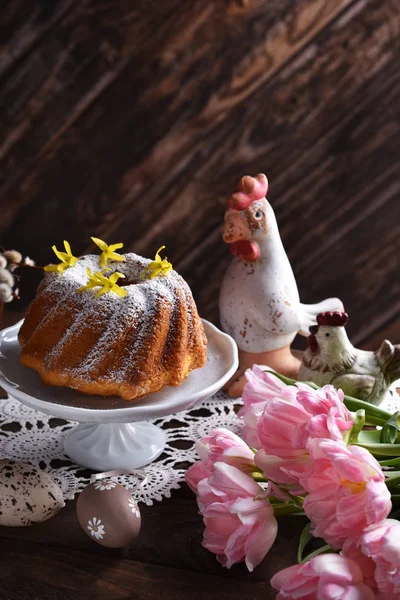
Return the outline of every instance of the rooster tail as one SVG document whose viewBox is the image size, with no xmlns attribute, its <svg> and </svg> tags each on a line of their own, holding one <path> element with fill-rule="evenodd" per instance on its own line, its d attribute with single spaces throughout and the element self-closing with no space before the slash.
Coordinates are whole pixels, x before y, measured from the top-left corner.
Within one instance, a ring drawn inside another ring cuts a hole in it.
<svg viewBox="0 0 400 600">
<path fill-rule="evenodd" d="M 300 308 L 302 312 L 301 319 L 301 327 L 298 333 L 306 337 L 310 334 L 309 330 L 310 326 L 317 324 L 317 314 L 325 312 L 342 312 L 344 308 L 342 301 L 337 298 L 329 298 L 316 304 L 308 305 L 310 304 L 300 304 Z"/>
<path fill-rule="evenodd" d="M 384 340 L 376 353 L 376 357 L 380 365 L 385 378 L 389 385 L 400 378 L 400 345 L 394 345 L 388 340 Z"/>
</svg>

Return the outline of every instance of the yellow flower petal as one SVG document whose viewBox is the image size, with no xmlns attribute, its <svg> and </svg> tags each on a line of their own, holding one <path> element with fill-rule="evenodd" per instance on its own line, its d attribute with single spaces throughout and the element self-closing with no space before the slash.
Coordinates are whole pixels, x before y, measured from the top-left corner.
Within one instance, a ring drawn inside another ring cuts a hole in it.
<svg viewBox="0 0 400 600">
<path fill-rule="evenodd" d="M 148 266 L 144 270 L 142 273 L 142 278 L 148 277 L 152 279 L 159 275 L 166 276 L 168 272 L 172 270 L 172 264 L 166 259 L 168 258 L 161 259 L 159 252 L 165 248 L 165 246 L 161 246 L 157 251 L 155 256 L 155 260 L 150 262 Z"/>
<path fill-rule="evenodd" d="M 71 250 L 70 244 L 64 239 L 64 245 L 66 252 L 59 251 L 54 244 L 52 247 L 52 249 L 61 262 L 57 265 L 48 265 L 43 269 L 48 272 L 55 271 L 61 273 L 63 273 L 67 268 L 76 264 L 78 258 L 73 256 Z"/>
<path fill-rule="evenodd" d="M 66 251 L 69 256 L 72 256 L 71 248 L 69 242 L 65 240 L 63 241 L 64 245 Z"/>
<path fill-rule="evenodd" d="M 57 271 L 61 273 L 62 273 L 67 269 L 69 265 L 65 263 L 61 263 L 57 265 Z"/>
<path fill-rule="evenodd" d="M 125 274 L 124 276 L 123 274 L 118 272 L 114 272 L 109 279 L 109 282 L 110 280 L 111 284 L 115 284 L 119 278 L 125 278 Z"/>
<path fill-rule="evenodd" d="M 54 246 L 53 244 L 52 249 L 58 258 L 62 261 L 66 260 L 68 257 L 68 256 L 65 252 L 59 251 L 57 249 L 55 245 Z"/>
<path fill-rule="evenodd" d="M 125 261 L 125 257 L 119 254 L 114 252 L 114 250 L 124 247 L 122 243 L 118 243 L 110 245 L 98 238 L 92 237 L 93 242 L 99 247 L 102 251 L 100 258 L 100 265 L 104 268 L 107 264 L 107 260 L 121 261 Z"/>
<path fill-rule="evenodd" d="M 114 291 L 117 295 L 121 297 L 125 297 L 127 294 L 128 293 L 126 289 L 119 287 L 121 286 L 117 286 L 111 291 Z"/>
<path fill-rule="evenodd" d="M 109 260 L 120 261 L 124 261 L 126 260 L 125 257 L 121 255 L 114 252 L 107 252 L 107 257 Z"/>
<path fill-rule="evenodd" d="M 104 268 L 102 271 L 98 272 L 91 273 L 91 271 L 88 267 L 86 271 L 89 278 L 87 284 L 81 287 L 76 291 L 82 291 L 92 289 L 95 287 L 100 287 L 96 294 L 96 298 L 108 292 L 112 291 L 118 295 L 122 297 L 127 295 L 127 291 L 118 286 L 116 282 L 120 277 L 124 278 L 126 276 L 121 273 L 115 272 L 108 278 L 104 276 L 104 273 L 111 270 L 110 268 Z"/>
<path fill-rule="evenodd" d="M 100 239 L 95 237 L 91 237 L 92 241 L 103 251 L 106 251 L 108 246 L 107 247 L 107 243 Z"/>
</svg>

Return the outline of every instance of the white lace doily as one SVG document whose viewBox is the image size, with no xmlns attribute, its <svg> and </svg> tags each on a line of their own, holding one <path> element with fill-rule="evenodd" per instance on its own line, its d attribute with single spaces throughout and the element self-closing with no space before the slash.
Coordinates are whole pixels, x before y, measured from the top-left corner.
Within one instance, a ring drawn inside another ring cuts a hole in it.
<svg viewBox="0 0 400 600">
<path fill-rule="evenodd" d="M 161 501 L 163 497 L 170 497 L 171 490 L 179 488 L 184 479 L 185 472 L 189 465 L 198 459 L 193 443 L 217 427 L 225 427 L 237 433 L 240 431 L 241 423 L 235 412 L 240 404 L 240 400 L 233 400 L 220 391 L 210 399 L 187 411 L 157 419 L 151 422 L 165 429 L 167 440 L 163 454 L 154 462 L 143 469 L 146 473 L 147 479 L 143 485 L 135 487 L 139 481 L 132 475 L 122 475 L 117 478 L 120 484 L 135 488 L 134 493 L 136 500 L 151 505 L 155 499 Z M 0 400 L 0 456 L 36 465 L 45 470 L 58 482 L 63 491 L 66 500 L 73 499 L 75 495 L 90 483 L 91 472 L 75 464 L 65 455 L 63 447 L 64 438 L 77 423 L 56 418 L 37 411 L 26 406 L 13 398 Z"/>
<path fill-rule="evenodd" d="M 137 487 L 138 479 L 133 475 L 122 475 L 117 478 L 120 483 L 128 487 L 135 488 L 134 494 L 137 501 L 151 505 L 154 500 L 161 501 L 163 497 L 170 497 L 171 490 L 179 488 L 184 479 L 185 472 L 189 465 L 198 459 L 193 442 L 208 434 L 215 427 L 223 427 L 240 434 L 241 422 L 236 413 L 241 403 L 241 399 L 231 399 L 221 391 L 210 399 L 187 411 L 154 420 L 153 423 L 163 428 L 167 436 L 166 446 L 162 455 L 155 462 L 143 468 L 148 478 L 143 485 Z M 73 499 L 90 481 L 91 472 L 73 463 L 64 453 L 63 444 L 65 436 L 77 423 L 52 417 L 28 407 L 13 398 L 0 400 L 0 456 L 36 465 L 45 470 L 58 482 L 62 489 L 66 500 Z M 399 389 L 400 381 L 394 384 L 389 398 L 380 407 L 392 413 L 400 409 L 400 399 L 395 388 Z"/>
</svg>

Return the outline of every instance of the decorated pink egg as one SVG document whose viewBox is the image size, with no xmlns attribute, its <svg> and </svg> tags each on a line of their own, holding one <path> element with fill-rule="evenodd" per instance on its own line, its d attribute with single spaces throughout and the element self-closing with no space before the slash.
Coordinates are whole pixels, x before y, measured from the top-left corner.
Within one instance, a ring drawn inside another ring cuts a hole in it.
<svg viewBox="0 0 400 600">
<path fill-rule="evenodd" d="M 112 479 L 102 479 L 91 484 L 82 491 L 77 502 L 77 516 L 80 524 L 84 531 L 93 541 L 110 548 L 120 548 L 126 546 L 138 536 L 141 525 L 141 518 L 139 508 L 130 491 Z"/>
</svg>

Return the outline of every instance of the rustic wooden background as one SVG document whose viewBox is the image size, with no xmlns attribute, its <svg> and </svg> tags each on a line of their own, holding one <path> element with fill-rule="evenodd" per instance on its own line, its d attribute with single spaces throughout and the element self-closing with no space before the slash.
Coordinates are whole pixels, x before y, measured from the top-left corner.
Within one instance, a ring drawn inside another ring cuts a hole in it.
<svg viewBox="0 0 400 600">
<path fill-rule="evenodd" d="M 230 258 L 220 234 L 226 200 L 241 175 L 265 171 L 270 181 L 269 198 L 275 209 L 285 245 L 294 268 L 303 301 L 308 302 L 339 294 L 350 314 L 349 331 L 356 343 L 378 342 L 383 333 L 400 342 L 399 224 L 400 218 L 400 0 L 39 0 L 35 2 L 8 0 L 0 8 L 0 171 L 0 242 L 6 247 L 16 247 L 46 265 L 52 258 L 51 245 L 68 238 L 76 254 L 93 250 L 89 238 L 93 234 L 110 242 L 124 241 L 125 248 L 151 257 L 161 244 L 166 244 L 168 257 L 191 285 L 202 316 L 217 322 L 218 285 Z M 26 276 L 20 308 L 33 296 L 38 274 Z"/>
<path fill-rule="evenodd" d="M 384 335 L 400 342 L 399 224 L 400 220 L 400 0 L 135 0 L 6 0 L 0 7 L 0 244 L 19 249 L 44 265 L 52 259 L 51 245 L 68 238 L 76 254 L 92 250 L 90 235 L 125 243 L 125 248 L 151 257 L 160 244 L 166 244 L 169 258 L 190 283 L 202 315 L 216 322 L 219 283 L 230 258 L 219 234 L 227 198 L 241 175 L 265 171 L 270 181 L 270 196 L 304 301 L 309 302 L 334 294 L 342 297 L 351 316 L 349 331 L 357 344 L 377 345 Z M 283 565 L 293 563 L 299 526 L 289 521 L 280 528 L 280 535 L 264 566 L 250 576 L 242 565 L 226 572 L 200 545 L 202 527 L 192 495 L 185 488 L 160 504 L 143 508 L 143 537 L 124 557 L 96 546 L 79 530 L 72 502 L 47 525 L 2 531 L 0 582 L 1 598 L 30 599 L 79 599 L 91 594 L 98 598 L 248 599 L 274 598 L 267 580 Z M 21 310 L 33 295 L 39 272 L 24 273 L 21 302 L 8 305 L 9 312 Z"/>
</svg>

